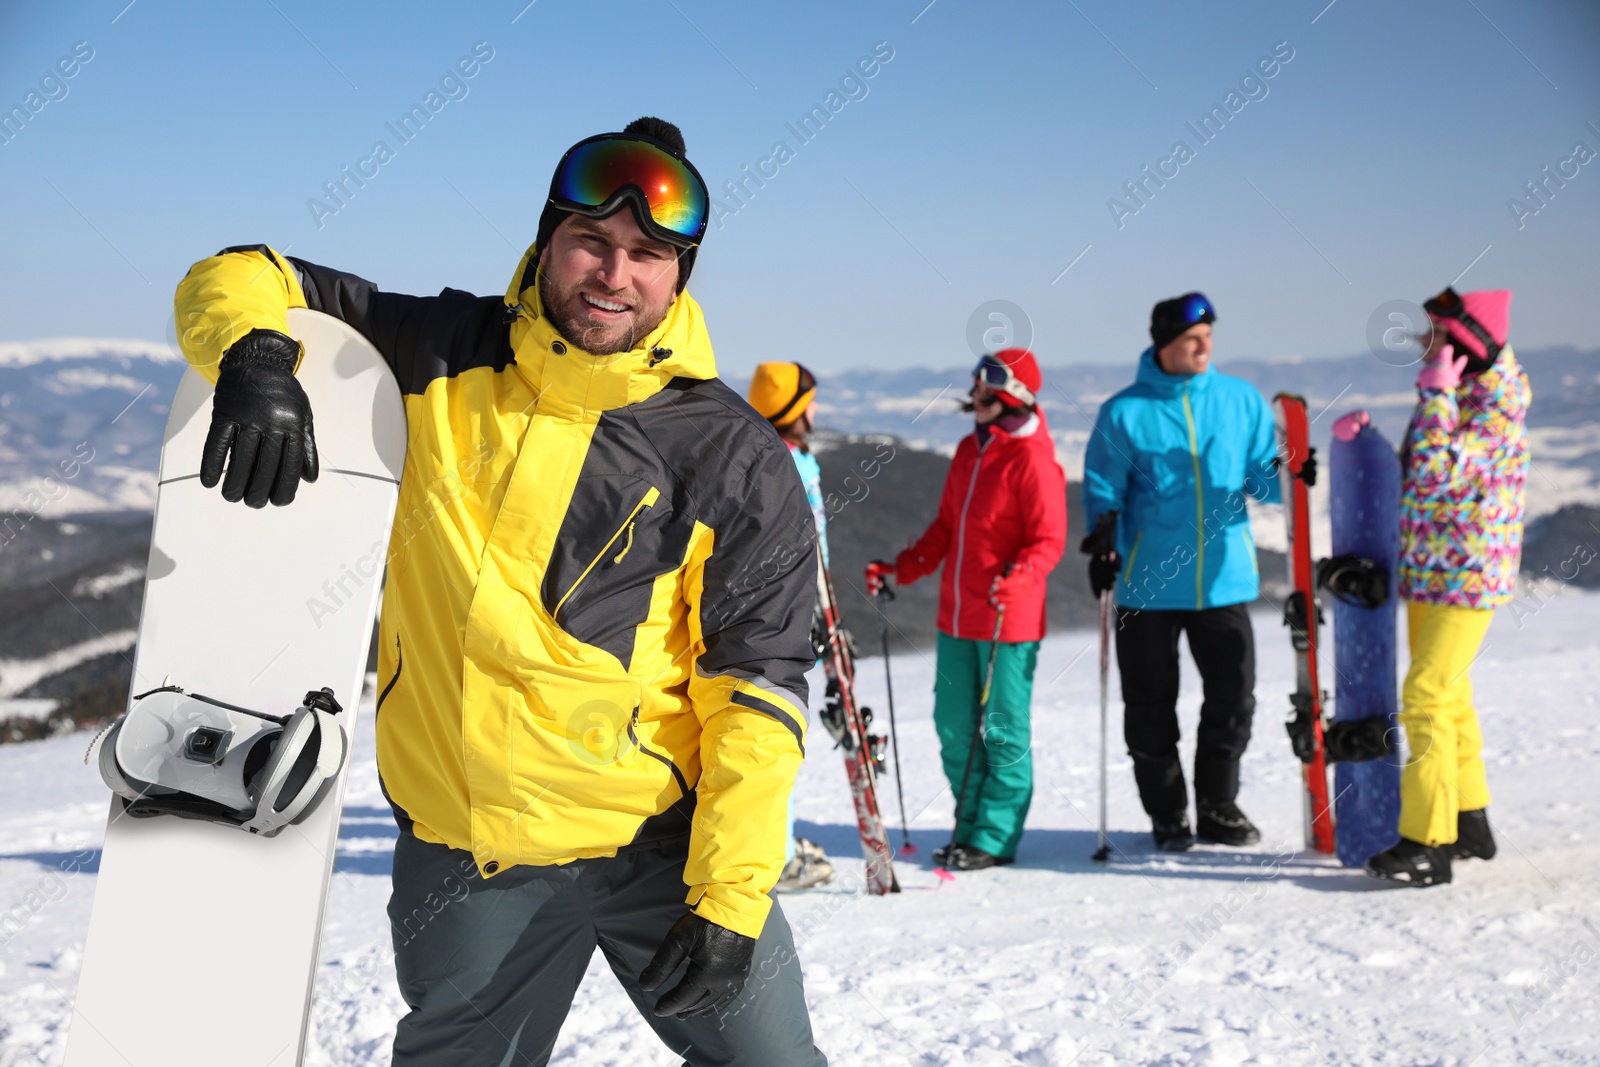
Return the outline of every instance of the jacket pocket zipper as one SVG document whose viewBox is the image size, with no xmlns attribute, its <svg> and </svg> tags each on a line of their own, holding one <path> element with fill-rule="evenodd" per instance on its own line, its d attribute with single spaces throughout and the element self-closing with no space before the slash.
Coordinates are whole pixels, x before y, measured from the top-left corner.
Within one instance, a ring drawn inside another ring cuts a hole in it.
<svg viewBox="0 0 1600 1067">
<path fill-rule="evenodd" d="M 618 564 L 632 547 L 634 525 L 638 515 L 643 511 L 655 505 L 660 496 L 660 491 L 652 486 L 640 501 L 627 516 L 557 603 L 552 612 L 552 619 L 558 619 L 562 608 L 621 537 L 626 533 L 627 541 L 621 552 L 616 555 L 613 562 Z"/>
<path fill-rule="evenodd" d="M 628 729 L 629 739 L 638 751 L 664 763 L 670 770 L 680 790 L 681 796 L 688 796 L 689 789 L 686 779 L 674 762 L 666 756 L 644 746 L 638 736 L 636 729 L 639 719 L 640 708 L 636 706 L 633 710 Z"/>
</svg>

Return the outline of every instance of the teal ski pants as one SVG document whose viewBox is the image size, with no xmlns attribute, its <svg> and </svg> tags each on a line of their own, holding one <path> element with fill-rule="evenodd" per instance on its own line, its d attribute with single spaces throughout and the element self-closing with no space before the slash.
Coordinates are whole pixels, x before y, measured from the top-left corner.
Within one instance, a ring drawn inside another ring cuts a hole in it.
<svg viewBox="0 0 1600 1067">
<path fill-rule="evenodd" d="M 972 756 L 965 798 L 957 815 L 955 841 L 1008 860 L 1014 857 L 1032 797 L 1030 702 L 1039 642 L 999 642 L 989 700 L 979 724 L 980 700 L 991 642 L 956 638 L 940 633 L 937 646 L 934 721 L 941 748 L 943 768 L 954 797 L 960 798 L 970 752 Z"/>
</svg>

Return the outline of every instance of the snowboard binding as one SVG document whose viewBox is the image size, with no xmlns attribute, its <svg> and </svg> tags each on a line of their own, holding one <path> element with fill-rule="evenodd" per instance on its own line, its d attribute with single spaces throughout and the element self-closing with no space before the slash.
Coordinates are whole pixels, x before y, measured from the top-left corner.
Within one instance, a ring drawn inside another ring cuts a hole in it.
<svg viewBox="0 0 1600 1067">
<path fill-rule="evenodd" d="M 1389 598 L 1389 574 L 1387 569 L 1370 559 L 1350 553 L 1318 561 L 1316 568 L 1316 580 L 1319 587 L 1326 589 L 1337 599 L 1349 605 L 1370 609 L 1382 606 Z"/>
<path fill-rule="evenodd" d="M 122 798 L 126 814 L 138 818 L 168 815 L 217 822 L 269 838 L 308 814 L 331 786 L 348 754 L 348 738 L 336 717 L 342 710 L 331 689 L 311 690 L 291 715 L 276 716 L 228 704 L 171 684 L 136 696 L 128 713 L 109 729 L 100 748 L 99 769 L 107 785 Z"/>
<path fill-rule="evenodd" d="M 1328 762 L 1364 762 L 1387 758 L 1396 751 L 1396 729 L 1387 715 L 1379 715 L 1353 721 L 1337 721 L 1328 726 L 1324 734 L 1324 749 Z"/>
</svg>

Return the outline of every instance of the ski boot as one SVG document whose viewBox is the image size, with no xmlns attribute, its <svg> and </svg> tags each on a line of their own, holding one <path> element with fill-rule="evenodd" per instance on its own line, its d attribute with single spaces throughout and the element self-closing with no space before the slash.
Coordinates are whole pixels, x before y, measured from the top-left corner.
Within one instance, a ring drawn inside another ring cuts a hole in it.
<svg viewBox="0 0 1600 1067">
<path fill-rule="evenodd" d="M 774 887 L 776 892 L 791 892 L 803 890 L 832 881 L 834 874 L 833 866 L 820 846 L 804 838 L 796 838 L 795 854 L 785 867 L 779 880 Z"/>
<path fill-rule="evenodd" d="M 1241 847 L 1259 843 L 1261 836 L 1259 830 L 1233 801 L 1219 801 L 1197 800 L 1197 819 L 1196 836 L 1202 841 L 1234 847 Z"/>
<path fill-rule="evenodd" d="M 1170 852 L 1179 852 L 1186 851 L 1193 847 L 1194 839 L 1186 813 L 1181 812 L 1169 818 L 1153 818 L 1152 832 L 1156 847 L 1159 851 Z"/>
<path fill-rule="evenodd" d="M 1451 850 L 1449 846 L 1431 847 L 1402 837 L 1397 845 L 1372 857 L 1367 863 L 1366 870 L 1368 874 L 1417 887 L 1425 887 L 1449 883 L 1452 879 L 1451 862 Z"/>
<path fill-rule="evenodd" d="M 1013 864 L 1014 860 L 996 856 L 970 845 L 957 845 L 952 847 L 942 847 L 935 850 L 933 857 L 936 865 L 951 870 L 972 871 Z"/>
<path fill-rule="evenodd" d="M 1459 811 L 1458 816 L 1458 838 L 1449 848 L 1453 860 L 1476 858 L 1490 860 L 1496 855 L 1497 847 L 1490 829 L 1486 809 L 1478 809 L 1470 811 Z"/>
</svg>

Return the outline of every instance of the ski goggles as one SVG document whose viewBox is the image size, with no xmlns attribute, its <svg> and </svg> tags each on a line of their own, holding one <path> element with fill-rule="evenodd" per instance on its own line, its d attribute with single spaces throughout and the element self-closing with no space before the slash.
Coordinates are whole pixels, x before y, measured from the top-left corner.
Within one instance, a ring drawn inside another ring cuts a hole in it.
<svg viewBox="0 0 1600 1067">
<path fill-rule="evenodd" d="M 1187 328 L 1202 323 L 1213 323 L 1217 318 L 1214 307 L 1204 295 L 1199 293 L 1191 293 L 1181 298 L 1171 313 L 1172 319 Z"/>
<path fill-rule="evenodd" d="M 616 211 L 625 200 L 633 203 L 643 229 L 653 238 L 684 248 L 699 244 L 707 227 L 709 199 L 705 183 L 695 167 L 661 143 L 639 137 L 611 133 L 588 138 L 569 149 L 556 168 L 549 195 L 550 203 L 563 210 L 593 218 L 605 217 Z"/>
<path fill-rule="evenodd" d="M 986 354 L 982 356 L 973 371 L 973 377 L 982 382 L 994 391 L 1011 396 L 1023 404 L 1031 406 L 1036 402 L 1036 396 L 1017 377 L 1009 366 L 994 356 Z"/>
<path fill-rule="evenodd" d="M 788 401 L 776 413 L 769 417 L 769 421 L 775 426 L 781 427 L 802 413 L 794 410 L 815 393 L 817 382 L 814 374 L 797 362 L 792 365 L 798 370 L 795 391 Z"/>
<path fill-rule="evenodd" d="M 1433 318 L 1453 320 L 1480 342 L 1485 347 L 1485 354 L 1482 361 L 1485 365 L 1493 363 L 1504 346 L 1501 342 L 1496 341 L 1486 328 L 1465 310 L 1461 297 L 1453 287 L 1449 287 L 1423 303 L 1423 310 Z M 1462 353 L 1471 356 L 1475 354 Z"/>
</svg>

